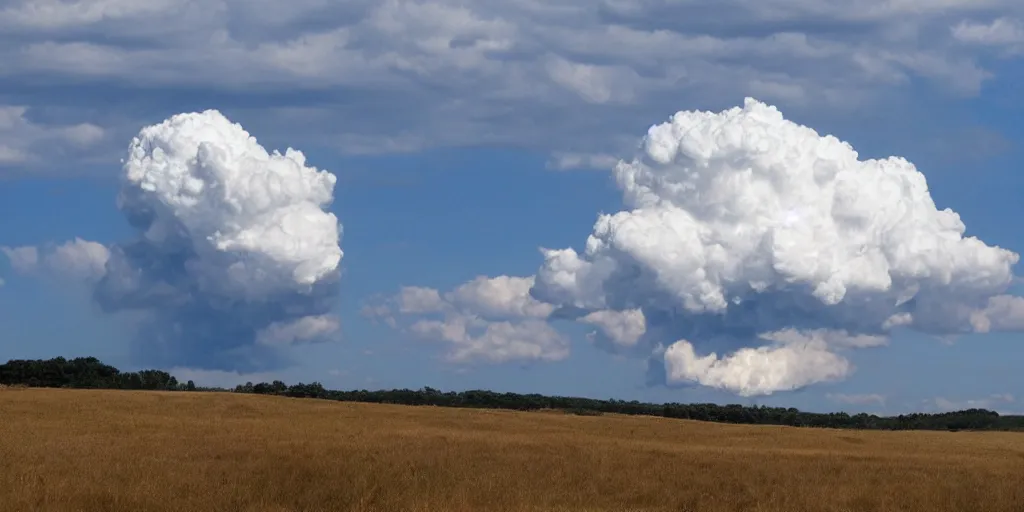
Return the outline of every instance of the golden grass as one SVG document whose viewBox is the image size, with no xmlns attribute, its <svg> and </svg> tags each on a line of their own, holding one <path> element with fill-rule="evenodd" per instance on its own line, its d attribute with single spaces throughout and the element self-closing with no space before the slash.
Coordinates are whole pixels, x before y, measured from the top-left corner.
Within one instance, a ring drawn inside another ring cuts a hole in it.
<svg viewBox="0 0 1024 512">
<path fill-rule="evenodd" d="M 233 394 L 7 389 L 0 391 L 0 510 L 5 511 L 358 511 L 923 511 L 1024 511 L 1024 435 L 1007 433 L 869 432 L 726 425 L 643 417 L 583 417 L 560 414 L 358 404 Z"/>
</svg>

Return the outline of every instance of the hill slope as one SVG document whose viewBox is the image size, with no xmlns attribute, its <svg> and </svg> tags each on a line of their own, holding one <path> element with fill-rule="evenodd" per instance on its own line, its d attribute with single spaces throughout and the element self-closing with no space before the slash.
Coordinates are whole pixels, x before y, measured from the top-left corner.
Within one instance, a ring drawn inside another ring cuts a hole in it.
<svg viewBox="0 0 1024 512">
<path fill-rule="evenodd" d="M 0 391 L 0 510 L 174 510 L 262 511 L 313 510 L 511 511 L 736 510 L 786 511 L 957 510 L 1020 511 L 1024 501 L 1024 435 L 1011 433 L 871 432 L 712 424 L 659 418 L 614 416 L 584 417 L 561 414 L 344 403 L 237 394 L 20 389 Z"/>
</svg>

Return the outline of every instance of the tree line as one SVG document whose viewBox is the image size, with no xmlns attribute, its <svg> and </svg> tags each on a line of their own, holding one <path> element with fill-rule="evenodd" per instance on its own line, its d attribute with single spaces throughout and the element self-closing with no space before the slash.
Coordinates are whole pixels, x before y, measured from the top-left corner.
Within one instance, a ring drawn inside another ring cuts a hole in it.
<svg viewBox="0 0 1024 512">
<path fill-rule="evenodd" d="M 169 372 L 158 370 L 146 370 L 135 372 L 123 372 L 112 366 L 103 363 L 95 357 L 68 359 L 59 357 L 48 360 L 11 360 L 0 366 L 0 385 L 57 388 L 157 390 L 185 390 L 190 386 L 182 386 Z M 192 383 L 191 390 L 196 387 Z"/>
<path fill-rule="evenodd" d="M 934 414 L 920 413 L 884 416 L 862 413 L 811 413 L 792 408 L 705 403 L 690 404 L 676 403 L 655 404 L 642 402 L 495 392 L 483 390 L 444 392 L 428 387 L 417 390 L 403 389 L 370 391 L 364 390 L 340 391 L 326 389 L 318 382 L 288 385 L 281 381 L 242 384 L 232 389 L 200 387 L 189 381 L 182 383 L 167 372 L 160 370 L 123 372 L 92 357 L 69 359 L 59 357 L 47 360 L 11 360 L 0 366 L 0 384 L 11 386 L 139 390 L 216 391 L 370 403 L 518 410 L 522 411 L 559 410 L 572 414 L 593 415 L 608 413 L 657 416 L 671 418 L 742 424 L 782 425 L 805 427 L 890 430 L 1024 430 L 1024 416 L 1000 415 L 996 412 L 978 408 Z"/>
</svg>

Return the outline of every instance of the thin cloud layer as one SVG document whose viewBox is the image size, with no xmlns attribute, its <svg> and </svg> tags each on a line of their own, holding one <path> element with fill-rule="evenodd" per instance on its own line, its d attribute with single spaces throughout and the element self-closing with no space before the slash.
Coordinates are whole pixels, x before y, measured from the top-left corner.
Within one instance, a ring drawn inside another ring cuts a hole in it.
<svg viewBox="0 0 1024 512">
<path fill-rule="evenodd" d="M 954 400 L 943 397 L 937 397 L 931 400 L 926 400 L 922 404 L 939 412 L 945 412 L 972 409 L 981 409 L 994 410 L 1002 414 L 1019 414 L 1018 410 L 1014 411 L 1016 402 L 1015 397 L 1009 393 L 996 393 L 983 398 L 975 398 L 963 400 Z"/>
<path fill-rule="evenodd" d="M 952 28 L 952 34 L 958 40 L 965 43 L 995 47 L 1017 52 L 1024 48 L 1024 23 L 1017 19 L 1006 17 L 1000 17 L 989 22 L 963 21 Z"/>
<path fill-rule="evenodd" d="M 332 3 L 304 0 L 283 4 L 262 0 L 164 0 L 135 4 L 118 0 L 26 0 L 6 2 L 0 8 L 0 28 L 9 36 L 0 54 L 5 82 L 40 85 L 56 90 L 71 82 L 114 92 L 110 107 L 118 109 L 122 93 L 147 94 L 166 89 L 205 91 L 233 101 L 259 95 L 262 107 L 250 122 L 265 120 L 269 130 L 307 129 L 308 141 L 356 153 L 411 151 L 430 147 L 499 144 L 555 152 L 553 167 L 586 167 L 630 152 L 628 137 L 654 114 L 682 101 L 711 108 L 748 94 L 806 112 L 828 107 L 856 116 L 855 107 L 897 90 L 913 97 L 912 83 L 922 80 L 951 95 L 975 95 L 994 72 L 983 65 L 987 54 L 1017 40 L 1023 6 L 1011 0 L 922 2 L 865 1 L 854 4 L 792 0 L 734 0 L 702 4 L 659 1 L 575 0 L 553 4 L 529 0 L 503 2 L 391 0 Z M 16 86 L 10 94 L 27 97 Z M 399 109 L 403 116 L 381 115 Z"/>
<path fill-rule="evenodd" d="M 886 396 L 878 394 L 854 394 L 832 393 L 826 393 L 826 398 L 837 403 L 849 405 L 864 406 L 873 404 L 879 407 L 885 407 L 887 400 Z"/>
<path fill-rule="evenodd" d="M 102 141 L 105 136 L 105 129 L 91 123 L 59 124 L 43 123 L 30 119 L 30 107 L 23 105 L 0 105 L 0 173 L 7 173 L 16 168 L 31 170 L 44 164 L 46 159 L 61 156 L 66 157 L 84 155 L 91 148 Z"/>
</svg>

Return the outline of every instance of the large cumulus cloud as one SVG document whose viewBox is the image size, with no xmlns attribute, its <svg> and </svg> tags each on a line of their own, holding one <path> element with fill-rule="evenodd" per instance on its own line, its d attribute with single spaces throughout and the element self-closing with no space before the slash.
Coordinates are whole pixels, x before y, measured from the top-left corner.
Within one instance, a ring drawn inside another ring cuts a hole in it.
<svg viewBox="0 0 1024 512">
<path fill-rule="evenodd" d="M 53 270 L 72 269 L 92 286 L 96 301 L 107 312 L 140 311 L 146 319 L 136 344 L 138 358 L 149 364 L 248 370 L 276 365 L 281 346 L 333 337 L 341 326 L 332 313 L 338 291 L 342 253 L 340 246 L 341 224 L 326 208 L 332 203 L 336 176 L 308 165 L 301 151 L 268 152 L 249 133 L 214 109 L 205 112 L 181 114 L 142 129 L 131 142 L 124 164 L 118 206 L 138 235 L 132 240 L 107 246 L 81 240 L 41 252 L 34 247 L 6 248 L 7 257 L 21 270 L 38 269 L 40 260 Z"/>
<path fill-rule="evenodd" d="M 612 172 L 623 194 L 624 211 L 600 215 L 582 249 L 541 249 L 544 261 L 534 277 L 477 279 L 470 288 L 487 293 L 408 293 L 398 313 L 420 316 L 426 309 L 408 304 L 444 304 L 460 312 L 488 309 L 515 296 L 522 319 L 528 303 L 534 319 L 575 321 L 595 328 L 588 337 L 605 350 L 650 359 L 649 379 L 671 385 L 704 385 L 746 395 L 762 395 L 845 378 L 856 369 L 844 354 L 852 350 L 886 346 L 894 329 L 912 329 L 936 335 L 1024 329 L 1024 299 L 1006 294 L 1019 255 L 964 234 L 967 228 L 953 209 L 939 209 L 931 198 L 925 176 L 904 158 L 862 159 L 848 143 L 787 120 L 777 108 L 749 98 L 740 106 L 719 112 L 683 111 L 648 130 L 634 159 L 617 162 Z M 528 301 L 516 293 L 481 287 L 480 283 L 508 283 L 531 284 Z"/>
<path fill-rule="evenodd" d="M 899 157 L 862 160 L 849 144 L 787 120 L 776 108 L 748 98 L 742 106 L 719 112 L 685 111 L 649 129 L 637 158 L 617 164 L 613 172 L 628 210 L 600 216 L 581 253 L 573 249 L 545 249 L 532 294 L 539 300 L 579 312 L 642 310 L 648 322 L 645 337 L 647 346 L 668 345 L 662 352 L 665 377 L 671 383 L 694 382 L 750 395 L 797 388 L 813 383 L 843 378 L 853 369 L 837 350 L 881 343 L 896 326 L 943 334 L 1020 327 L 1020 298 L 1002 295 L 1012 281 L 1017 254 L 965 235 L 965 225 L 954 211 L 935 207 L 924 176 L 909 162 Z"/>
</svg>

